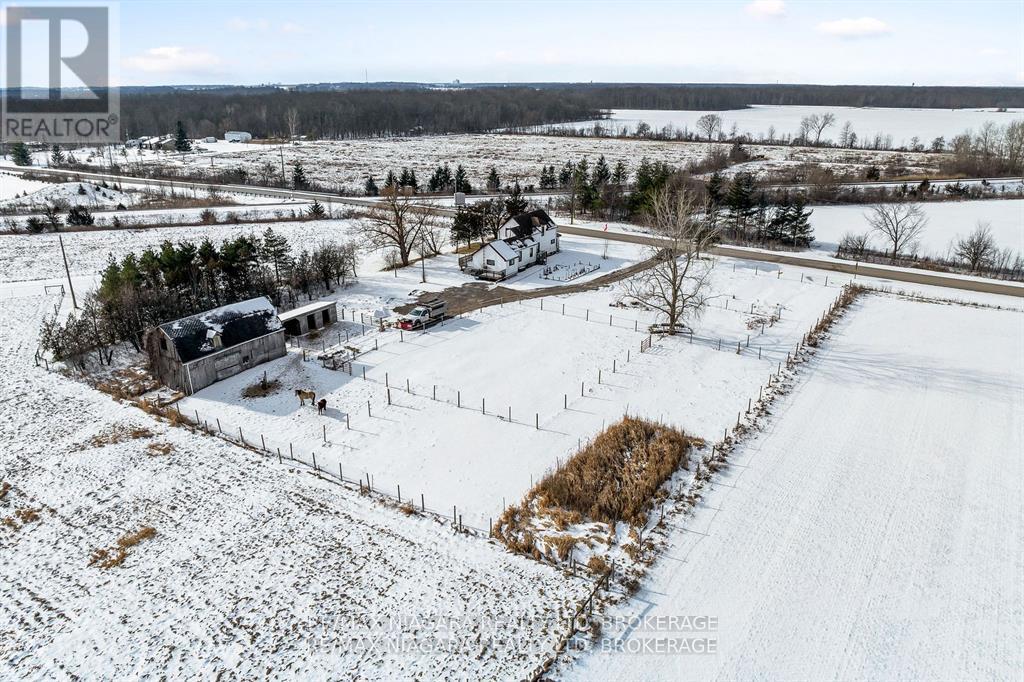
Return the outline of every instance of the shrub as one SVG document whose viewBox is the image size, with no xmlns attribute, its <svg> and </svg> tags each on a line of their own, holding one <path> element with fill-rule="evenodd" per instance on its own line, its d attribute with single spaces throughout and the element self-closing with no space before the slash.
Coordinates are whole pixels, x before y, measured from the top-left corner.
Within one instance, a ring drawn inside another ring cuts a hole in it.
<svg viewBox="0 0 1024 682">
<path fill-rule="evenodd" d="M 589 444 L 573 456 L 561 469 L 542 480 L 530 494 L 547 505 L 578 512 L 589 519 L 613 524 L 620 521 L 638 525 L 643 523 L 647 507 L 658 489 L 680 466 L 686 468 L 690 439 L 680 431 L 652 421 L 626 416 L 622 421 L 609 427 Z"/>
</svg>

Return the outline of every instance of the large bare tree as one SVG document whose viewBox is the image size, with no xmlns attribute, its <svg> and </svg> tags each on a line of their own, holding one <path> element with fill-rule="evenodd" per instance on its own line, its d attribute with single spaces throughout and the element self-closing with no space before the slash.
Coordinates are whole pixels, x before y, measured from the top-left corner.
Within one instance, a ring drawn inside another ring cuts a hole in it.
<svg viewBox="0 0 1024 682">
<path fill-rule="evenodd" d="M 675 334 L 686 321 L 700 316 L 711 296 L 711 275 L 715 262 L 710 256 L 701 256 L 714 241 L 714 231 L 705 224 L 706 210 L 693 192 L 665 189 L 654 193 L 649 219 L 652 234 L 659 238 L 659 245 L 651 247 L 655 265 L 634 275 L 623 282 L 623 298 L 637 302 L 659 313 L 667 325 L 669 334 Z"/>
<path fill-rule="evenodd" d="M 927 217 L 919 204 L 915 202 L 903 202 L 899 203 L 876 204 L 871 207 L 865 218 L 872 229 L 877 232 L 887 241 L 892 262 L 896 262 L 900 252 L 913 242 L 923 233 L 928 221 Z"/>
<path fill-rule="evenodd" d="M 705 114 L 698 118 L 695 125 L 698 131 L 702 133 L 710 142 L 715 133 L 720 131 L 722 127 L 722 119 L 718 114 Z"/>
<path fill-rule="evenodd" d="M 432 222 L 433 217 L 421 207 L 414 204 L 409 193 L 404 192 L 402 188 L 386 187 L 381 193 L 381 200 L 374 205 L 367 218 L 362 221 L 361 233 L 369 250 L 393 250 L 397 253 L 398 261 L 403 267 L 409 265 L 413 250 L 420 247 L 424 232 Z"/>
<path fill-rule="evenodd" d="M 992 265 L 998 255 L 999 251 L 989 223 L 984 221 L 978 221 L 973 232 L 964 238 L 959 238 L 955 247 L 955 255 L 973 272 L 977 272 Z"/>
</svg>

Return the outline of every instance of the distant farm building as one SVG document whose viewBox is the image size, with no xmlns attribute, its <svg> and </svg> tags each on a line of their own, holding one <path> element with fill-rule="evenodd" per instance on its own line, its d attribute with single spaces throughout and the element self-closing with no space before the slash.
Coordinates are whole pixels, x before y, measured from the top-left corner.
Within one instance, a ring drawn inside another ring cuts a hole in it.
<svg viewBox="0 0 1024 682">
<path fill-rule="evenodd" d="M 459 260 L 463 269 L 481 279 L 499 281 L 514 275 L 532 265 L 545 262 L 546 257 L 557 252 L 559 247 L 557 226 L 544 210 L 535 210 L 512 217 L 498 231 L 498 238 L 484 245 L 474 253 Z"/>
<path fill-rule="evenodd" d="M 167 386 L 189 394 L 262 363 L 281 357 L 286 354 L 285 331 L 272 303 L 265 296 L 221 307 L 157 326 L 146 334 L 145 343 L 152 373 Z"/>
<path fill-rule="evenodd" d="M 280 314 L 279 318 L 288 336 L 299 336 L 324 327 L 338 320 L 335 301 L 318 301 Z"/>
<path fill-rule="evenodd" d="M 244 143 L 252 140 L 252 136 L 249 132 L 239 131 L 227 131 L 225 134 L 225 141 L 230 142 L 239 142 Z"/>
</svg>

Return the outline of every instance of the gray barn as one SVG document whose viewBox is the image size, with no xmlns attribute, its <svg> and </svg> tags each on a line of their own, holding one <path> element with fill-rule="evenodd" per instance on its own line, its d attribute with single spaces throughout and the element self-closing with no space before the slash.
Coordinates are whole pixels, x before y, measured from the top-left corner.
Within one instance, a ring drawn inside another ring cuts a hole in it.
<svg viewBox="0 0 1024 682">
<path fill-rule="evenodd" d="M 262 363 L 286 355 L 285 331 L 271 302 L 265 296 L 214 309 L 161 325 L 148 331 L 145 342 L 152 373 L 166 385 L 190 395 L 215 382 L 229 377 Z"/>
</svg>

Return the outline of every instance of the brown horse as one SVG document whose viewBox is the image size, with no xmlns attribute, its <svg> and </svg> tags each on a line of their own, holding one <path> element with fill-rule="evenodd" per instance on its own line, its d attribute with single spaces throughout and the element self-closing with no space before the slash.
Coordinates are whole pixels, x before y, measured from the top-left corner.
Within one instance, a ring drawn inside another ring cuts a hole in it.
<svg viewBox="0 0 1024 682">
<path fill-rule="evenodd" d="M 300 400 L 300 406 L 304 406 L 306 399 L 310 400 L 311 404 L 316 402 L 316 396 L 314 391 L 309 391 L 301 389 L 296 389 L 295 394 Z"/>
<path fill-rule="evenodd" d="M 322 415 L 326 412 L 327 406 L 327 402 L 325 398 L 321 398 L 317 403 L 318 415 Z"/>
</svg>

